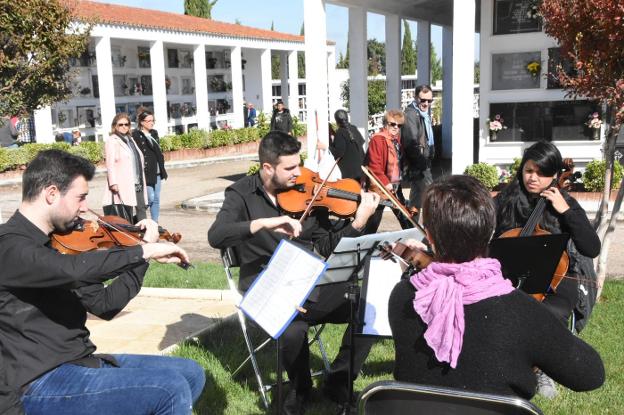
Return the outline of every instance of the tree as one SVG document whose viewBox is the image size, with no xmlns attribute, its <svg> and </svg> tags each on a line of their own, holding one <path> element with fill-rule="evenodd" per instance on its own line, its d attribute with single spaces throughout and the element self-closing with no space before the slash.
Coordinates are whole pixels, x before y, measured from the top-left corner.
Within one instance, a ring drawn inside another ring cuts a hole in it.
<svg viewBox="0 0 624 415">
<path fill-rule="evenodd" d="M 348 62 L 345 58 L 342 52 L 340 52 L 339 55 L 338 61 L 336 67 L 338 69 L 348 69 Z"/>
<path fill-rule="evenodd" d="M 616 139 L 624 119 L 624 8 L 622 1 L 604 0 L 544 0 L 539 9 L 544 21 L 544 31 L 557 41 L 561 48 L 561 55 L 573 61 L 577 74 L 568 74 L 560 66 L 556 74 L 562 86 L 572 98 L 584 97 L 598 101 L 605 108 L 606 136 L 603 152 L 606 163 L 604 189 L 599 208 L 594 223 L 602 243 L 602 250 L 597 264 L 598 284 L 598 295 L 600 295 L 606 274 L 607 257 L 611 239 L 624 195 L 624 183 L 621 183 L 610 217 L 608 219 L 608 204 L 612 183 Z"/>
<path fill-rule="evenodd" d="M 212 0 L 214 1 L 206 0 L 184 0 L 184 14 L 209 19 L 211 19 L 211 11 L 214 6 L 218 0 Z"/>
<path fill-rule="evenodd" d="M 280 79 L 280 58 L 279 54 L 276 54 L 272 53 L 271 56 L 271 67 L 272 79 Z M 274 23 L 272 20 L 270 30 L 275 31 L 274 27 Z"/>
<path fill-rule="evenodd" d="M 370 75 L 385 74 L 385 61 L 386 57 L 385 52 L 385 42 L 380 42 L 375 39 L 369 39 L 367 42 L 368 73 Z"/>
<path fill-rule="evenodd" d="M 297 55 L 298 63 L 298 76 L 300 79 L 305 78 L 305 54 L 300 52 L 299 51 Z M 300 31 L 300 35 L 303 36 L 305 35 L 304 24 L 302 23 Z"/>
<path fill-rule="evenodd" d="M 441 61 L 438 57 L 434 46 L 432 42 L 430 46 L 431 47 L 430 51 L 431 73 L 431 84 L 435 84 L 436 81 L 442 79 L 443 71 Z"/>
<path fill-rule="evenodd" d="M 403 20 L 404 28 L 404 33 L 402 45 L 401 56 L 401 75 L 414 75 L 416 72 L 416 54 L 413 46 L 413 42 L 411 34 L 411 29 L 406 20 Z"/>
<path fill-rule="evenodd" d="M 71 58 L 78 58 L 86 49 L 92 22 L 86 21 L 83 27 L 76 26 L 75 7 L 72 3 L 55 0 L 24 0 L 17 2 L 3 1 L 0 21 L 0 115 L 17 115 L 26 114 L 40 107 L 66 100 L 73 94 L 71 81 L 74 75 L 70 66 Z"/>
<path fill-rule="evenodd" d="M 386 103 L 386 83 L 382 80 L 368 81 L 368 114 L 371 115 L 380 113 L 385 111 Z M 341 97 L 347 109 L 350 108 L 350 86 L 349 81 L 345 81 L 342 85 Z"/>
<path fill-rule="evenodd" d="M 480 61 L 479 63 L 478 61 L 474 63 L 474 82 L 475 84 L 479 84 L 480 82 Z"/>
</svg>

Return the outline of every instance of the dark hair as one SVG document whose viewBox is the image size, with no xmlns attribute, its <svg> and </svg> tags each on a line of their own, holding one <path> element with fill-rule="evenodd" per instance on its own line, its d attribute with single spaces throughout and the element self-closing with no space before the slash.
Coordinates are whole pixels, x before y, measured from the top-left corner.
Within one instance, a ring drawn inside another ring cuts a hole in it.
<svg viewBox="0 0 624 415">
<path fill-rule="evenodd" d="M 522 171 L 524 166 L 528 160 L 533 161 L 539 169 L 541 174 L 548 176 L 558 175 L 563 167 L 563 162 L 561 154 L 555 145 L 549 142 L 539 141 L 525 150 L 519 167 L 516 173 L 516 175 L 521 185 L 524 187 L 522 176 Z"/>
<path fill-rule="evenodd" d="M 145 119 L 146 118 L 151 115 L 152 116 L 154 115 L 153 112 L 148 109 L 144 107 L 140 107 L 137 111 L 137 128 L 141 130 L 141 124 Z"/>
<path fill-rule="evenodd" d="M 119 120 L 124 118 L 128 120 L 128 123 L 131 124 L 131 122 L 131 120 L 128 114 L 124 112 L 120 112 L 122 113 L 117 113 L 114 117 L 111 123 L 111 134 L 115 134 L 116 133 L 115 129 L 116 125 Z M 130 127 L 128 131 L 128 134 L 130 134 L 131 126 Z"/>
<path fill-rule="evenodd" d="M 418 98 L 418 96 L 420 93 L 421 92 L 427 93 L 428 92 L 432 92 L 432 90 L 431 86 L 426 84 L 422 84 L 415 87 L 415 98 Z"/>
<path fill-rule="evenodd" d="M 538 199 L 530 196 L 524 185 L 522 174 L 523 167 L 529 159 L 533 161 L 539 169 L 541 174 L 553 176 L 561 171 L 563 163 L 559 150 L 552 143 L 540 141 L 526 149 L 514 180 L 503 189 L 496 198 L 495 202 L 497 206 L 497 226 L 495 236 L 498 236 L 505 231 L 517 227 L 523 227 L 533 210 Z M 559 215 L 550 204 L 548 204 L 540 219 L 539 223 L 542 228 L 552 233 L 560 233 Z M 571 199 L 565 190 L 561 189 L 561 194 L 569 204 Z"/>
<path fill-rule="evenodd" d="M 95 169 L 94 165 L 86 159 L 60 150 L 52 149 L 39 152 L 35 158 L 29 163 L 22 177 L 22 197 L 23 201 L 31 201 L 37 198 L 41 191 L 48 186 L 55 185 L 63 195 L 66 193 L 72 183 L 77 177 L 82 176 L 89 182 L 94 176 Z"/>
<path fill-rule="evenodd" d="M 283 132 L 274 130 L 268 133 L 261 141 L 259 147 L 259 159 L 261 164 L 268 163 L 274 166 L 278 164 L 279 158 L 281 156 L 297 154 L 300 150 L 301 144 L 297 139 Z"/>
<path fill-rule="evenodd" d="M 339 127 L 344 127 L 348 126 L 349 123 L 348 114 L 344 109 L 340 109 L 335 112 L 334 117 L 334 118 L 336 122 Z"/>
<path fill-rule="evenodd" d="M 429 186 L 425 191 L 422 210 L 423 216 L 423 222 L 433 241 L 436 261 L 458 263 L 470 261 L 477 257 L 486 255 L 488 244 L 495 228 L 495 219 L 496 215 L 494 203 L 488 190 L 475 178 L 463 175 L 454 175 L 445 177 Z"/>
</svg>

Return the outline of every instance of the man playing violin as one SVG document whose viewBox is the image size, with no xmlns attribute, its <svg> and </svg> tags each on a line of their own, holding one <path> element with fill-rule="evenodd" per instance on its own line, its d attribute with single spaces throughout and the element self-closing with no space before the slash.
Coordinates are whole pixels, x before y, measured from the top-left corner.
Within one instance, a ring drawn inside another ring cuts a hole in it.
<svg viewBox="0 0 624 415">
<path fill-rule="evenodd" d="M 165 263 L 189 262 L 186 252 L 174 244 L 158 242 L 158 226 L 151 220 L 140 221 L 139 226 L 145 230 L 144 244 L 126 248 L 117 247 L 65 256 L 50 247 L 50 234 L 71 230 L 81 214 L 87 211 L 88 182 L 94 175 L 94 166 L 86 159 L 58 150 L 47 150 L 38 154 L 23 174 L 22 204 L 6 224 L 0 225 L 0 260 L 3 272 L 0 276 L 0 348 L 4 379 L 0 390 L 8 389 L 18 398 L 28 414 L 112 414 L 190 414 L 193 402 L 200 396 L 205 380 L 204 370 L 192 360 L 158 356 L 136 355 L 98 355 L 85 324 L 88 312 L 107 320 L 117 315 L 139 291 L 150 259 Z M 20 404 L 9 398 L 0 403 L 0 408 L 17 408 Z M 106 287 L 103 282 L 113 279 Z"/>
<path fill-rule="evenodd" d="M 239 288 L 243 292 L 249 288 L 264 265 L 268 262 L 282 238 L 295 237 L 303 244 L 324 256 L 329 256 L 341 238 L 359 236 L 366 223 L 377 207 L 379 195 L 363 192 L 353 221 L 338 230 L 333 229 L 326 212 L 315 210 L 302 223 L 286 215 L 277 203 L 276 193 L 293 187 L 300 172 L 300 143 L 295 137 L 273 130 L 262 139 L 259 149 L 260 169 L 258 173 L 241 179 L 226 189 L 224 203 L 208 233 L 208 241 L 212 247 L 222 249 L 235 246 L 241 261 Z M 303 413 L 303 405 L 310 393 L 312 386 L 310 374 L 307 334 L 309 326 L 325 322 L 344 323 L 349 320 L 349 303 L 345 298 L 347 283 L 320 286 L 313 291 L 304 305 L 306 312 L 298 315 L 281 336 L 283 363 L 290 381 L 291 389 L 284 403 L 283 413 L 292 414 Z M 348 329 L 344 335 L 341 349 L 332 365 L 324 390 L 330 399 L 340 403 L 348 401 L 347 369 L 349 360 L 348 345 Z M 355 364 L 352 369 L 353 379 L 356 377 L 372 345 L 372 340 L 359 338 L 355 342 Z"/>
</svg>

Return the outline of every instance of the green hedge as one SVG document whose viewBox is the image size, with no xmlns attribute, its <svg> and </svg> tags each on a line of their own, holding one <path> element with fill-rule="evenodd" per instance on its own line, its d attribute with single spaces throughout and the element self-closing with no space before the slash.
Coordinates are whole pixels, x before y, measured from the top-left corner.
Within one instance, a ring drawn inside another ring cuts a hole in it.
<svg viewBox="0 0 624 415">
<path fill-rule="evenodd" d="M 10 149 L 4 148 L 0 148 L 0 171 L 15 169 L 30 162 L 40 151 L 51 149 L 58 149 L 82 156 L 94 163 L 100 162 L 104 157 L 103 143 L 89 142 L 84 142 L 77 146 L 73 146 L 64 142 L 56 142 L 47 144 L 37 143 L 27 144 L 18 148 Z"/>
<path fill-rule="evenodd" d="M 247 128 L 227 130 L 217 130 L 210 132 L 198 129 L 194 129 L 185 134 L 164 136 L 160 140 L 160 144 L 163 151 L 172 151 L 187 148 L 211 148 L 258 141 L 268 132 L 268 126 L 264 118 L 262 128 Z M 15 149 L 0 148 L 0 171 L 15 169 L 30 162 L 36 155 L 40 151 L 53 148 L 71 152 L 84 157 L 96 164 L 104 159 L 104 144 L 100 142 L 83 142 L 78 146 L 72 146 L 64 141 L 47 144 L 31 143 Z M 295 132 L 297 136 L 305 135 L 305 124 L 294 121 Z"/>
<path fill-rule="evenodd" d="M 604 188 L 604 178 L 606 163 L 604 160 L 592 160 L 586 167 L 582 179 L 584 188 L 588 191 L 601 192 Z M 618 189 L 624 174 L 622 165 L 617 161 L 615 161 L 614 166 L 613 178 L 612 183 L 613 189 Z"/>
<path fill-rule="evenodd" d="M 483 162 L 469 166 L 465 169 L 464 174 L 471 176 L 475 178 L 481 182 L 485 187 L 491 190 L 499 183 L 499 178 L 496 167 L 492 165 Z"/>
</svg>

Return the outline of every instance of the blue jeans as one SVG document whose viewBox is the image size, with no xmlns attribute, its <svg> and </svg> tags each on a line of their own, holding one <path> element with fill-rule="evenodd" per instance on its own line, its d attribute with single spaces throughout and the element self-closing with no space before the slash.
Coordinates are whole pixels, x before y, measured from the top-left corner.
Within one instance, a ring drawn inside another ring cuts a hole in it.
<svg viewBox="0 0 624 415">
<path fill-rule="evenodd" d="M 27 414 L 60 414 L 69 415 L 88 414 L 93 415 L 106 414 L 133 415 L 146 414 L 166 415 L 191 414 L 192 405 L 199 397 L 203 389 L 205 381 L 204 369 L 193 360 L 174 357 L 146 355 L 115 355 L 120 367 L 115 367 L 103 361 L 101 368 L 91 368 L 69 364 L 64 364 L 43 375 L 31 383 L 21 399 Z"/>
<path fill-rule="evenodd" d="M 159 217 L 160 207 L 160 202 L 161 180 L 160 175 L 157 175 L 157 181 L 155 186 L 147 186 L 148 198 L 148 207 L 149 205 L 151 219 L 157 222 Z"/>
</svg>

